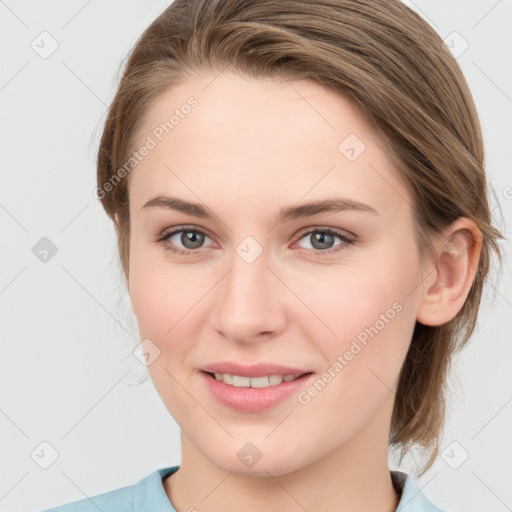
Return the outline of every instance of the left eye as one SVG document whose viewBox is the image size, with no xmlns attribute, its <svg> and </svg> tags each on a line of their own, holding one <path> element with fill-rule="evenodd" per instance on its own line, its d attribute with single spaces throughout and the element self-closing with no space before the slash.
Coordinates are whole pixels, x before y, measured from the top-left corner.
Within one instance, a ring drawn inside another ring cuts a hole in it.
<svg viewBox="0 0 512 512">
<path fill-rule="evenodd" d="M 315 229 L 317 230 L 312 230 L 304 234 L 300 239 L 310 240 L 310 247 L 305 247 L 321 252 L 330 252 L 329 250 L 340 245 L 344 242 L 351 243 L 351 239 L 339 232 L 329 229 Z M 342 241 L 341 242 L 333 245 L 336 238 Z"/>
</svg>

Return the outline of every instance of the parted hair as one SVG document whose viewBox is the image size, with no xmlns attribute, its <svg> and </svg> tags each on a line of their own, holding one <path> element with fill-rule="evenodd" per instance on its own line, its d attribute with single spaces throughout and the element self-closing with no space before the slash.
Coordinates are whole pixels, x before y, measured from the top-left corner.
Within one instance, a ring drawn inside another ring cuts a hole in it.
<svg viewBox="0 0 512 512">
<path fill-rule="evenodd" d="M 440 441 L 446 414 L 447 378 L 453 355 L 465 345 L 474 331 L 485 281 L 490 271 L 492 252 L 503 262 L 498 240 L 504 237 L 493 224 L 489 204 L 490 187 L 486 180 L 483 138 L 477 113 L 469 87 L 457 62 L 433 28 L 415 12 L 397 0 L 175 0 L 142 34 L 127 57 L 117 91 L 108 111 L 97 156 L 97 187 L 103 191 L 100 200 L 107 214 L 117 226 L 117 244 L 124 277 L 128 280 L 130 227 L 128 178 L 123 178 L 106 189 L 133 151 L 145 114 L 152 103 L 171 88 L 197 73 L 220 73 L 227 70 L 255 78 L 310 79 L 350 100 L 385 143 L 394 166 L 411 194 L 415 225 L 415 237 L 423 266 L 434 256 L 432 240 L 457 218 L 466 217 L 474 221 L 484 237 L 476 274 L 464 305 L 452 320 L 442 325 L 430 326 L 416 322 L 409 350 L 402 366 L 391 419 L 389 445 L 400 453 L 400 461 L 414 446 L 424 453 L 417 474 L 421 475 L 431 467 L 440 450 Z"/>
</svg>

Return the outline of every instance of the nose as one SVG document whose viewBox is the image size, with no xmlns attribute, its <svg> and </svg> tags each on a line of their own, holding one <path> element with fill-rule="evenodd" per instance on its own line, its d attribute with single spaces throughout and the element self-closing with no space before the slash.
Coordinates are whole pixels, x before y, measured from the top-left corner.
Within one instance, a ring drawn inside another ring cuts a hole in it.
<svg viewBox="0 0 512 512">
<path fill-rule="evenodd" d="M 235 252 L 231 261 L 231 267 L 227 274 L 218 285 L 214 299 L 215 303 L 212 324 L 215 330 L 225 338 L 238 343 L 249 343 L 262 340 L 263 334 L 266 340 L 273 337 L 283 330 L 285 324 L 284 287 L 282 283 L 269 268 L 269 262 L 264 251 L 256 260 L 249 263 Z"/>
</svg>

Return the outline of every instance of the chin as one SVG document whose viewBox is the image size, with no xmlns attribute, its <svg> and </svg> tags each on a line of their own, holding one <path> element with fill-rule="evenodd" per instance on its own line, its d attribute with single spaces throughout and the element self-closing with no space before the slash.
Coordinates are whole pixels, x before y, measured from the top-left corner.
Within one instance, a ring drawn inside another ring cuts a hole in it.
<svg viewBox="0 0 512 512">
<path fill-rule="evenodd" d="M 229 467 L 221 468 L 225 470 L 241 476 L 252 477 L 270 477 L 268 476 L 277 477 L 282 476 L 293 472 L 301 468 L 294 466 L 296 465 L 284 464 L 268 460 L 264 463 L 261 459 L 251 468 L 246 467 L 242 464 L 230 464 Z"/>
<path fill-rule="evenodd" d="M 210 458 L 211 462 L 225 471 L 243 476 L 260 477 L 279 476 L 291 473 L 302 468 L 300 458 L 295 454 L 284 451 L 280 451 L 270 447 L 267 449 L 269 453 L 265 455 L 266 449 L 258 450 L 255 446 L 248 442 L 240 448 L 238 444 L 236 450 L 229 449 L 222 453 Z M 231 453 L 231 456 L 225 455 Z"/>
</svg>

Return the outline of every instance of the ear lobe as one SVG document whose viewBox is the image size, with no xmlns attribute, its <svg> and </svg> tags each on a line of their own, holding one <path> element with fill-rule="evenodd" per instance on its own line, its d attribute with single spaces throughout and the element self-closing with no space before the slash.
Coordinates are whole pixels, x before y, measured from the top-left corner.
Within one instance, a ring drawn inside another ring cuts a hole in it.
<svg viewBox="0 0 512 512">
<path fill-rule="evenodd" d="M 119 217 L 117 213 L 116 212 L 114 215 L 113 222 L 116 234 L 116 236 L 118 239 L 120 234 Z"/>
<path fill-rule="evenodd" d="M 463 306 L 476 274 L 482 243 L 482 234 L 474 222 L 466 218 L 459 218 L 446 229 L 444 235 L 438 241 L 436 251 L 437 256 L 433 273 L 436 281 L 431 285 L 432 280 L 426 281 L 418 309 L 417 320 L 421 324 L 434 326 L 446 323 L 453 319 Z"/>
</svg>

